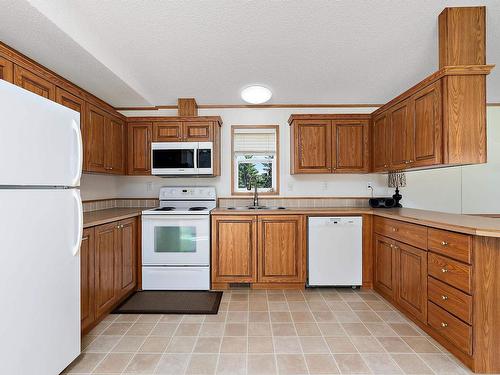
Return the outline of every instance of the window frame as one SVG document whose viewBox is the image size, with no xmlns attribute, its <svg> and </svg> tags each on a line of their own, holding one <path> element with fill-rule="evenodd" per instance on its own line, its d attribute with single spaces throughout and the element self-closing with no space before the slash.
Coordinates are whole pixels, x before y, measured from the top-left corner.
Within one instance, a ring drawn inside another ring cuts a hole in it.
<svg viewBox="0 0 500 375">
<path fill-rule="evenodd" d="M 232 125 L 231 128 L 231 195 L 233 196 L 248 197 L 253 196 L 253 191 L 244 192 L 240 192 L 236 190 L 237 175 L 235 175 L 236 153 L 234 149 L 234 135 L 236 129 L 272 129 L 275 131 L 276 141 L 276 148 L 274 160 L 276 181 L 275 182 L 276 190 L 263 192 L 259 191 L 259 196 L 270 196 L 279 195 L 280 187 L 280 142 L 279 125 Z"/>
</svg>

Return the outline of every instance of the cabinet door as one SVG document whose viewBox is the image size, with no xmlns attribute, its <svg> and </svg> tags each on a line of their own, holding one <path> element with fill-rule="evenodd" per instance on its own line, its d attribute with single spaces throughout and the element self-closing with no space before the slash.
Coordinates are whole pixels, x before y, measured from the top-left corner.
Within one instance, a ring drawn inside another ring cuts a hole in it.
<svg viewBox="0 0 500 375">
<path fill-rule="evenodd" d="M 80 113 L 80 128 L 83 129 L 84 124 L 84 120 L 83 118 L 85 114 L 85 101 L 79 97 L 72 94 L 56 86 L 56 102 L 64 106 L 74 110 Z"/>
<path fill-rule="evenodd" d="M 117 275 L 118 263 L 119 257 L 117 253 L 117 246 L 118 238 L 117 223 L 111 223 L 95 227 L 95 287 L 96 317 L 98 318 L 109 311 L 117 299 L 117 285 L 119 281 Z"/>
<path fill-rule="evenodd" d="M 107 171 L 106 167 L 105 152 L 106 147 L 105 146 L 104 139 L 109 139 L 109 135 L 106 133 L 109 127 L 107 127 L 108 115 L 106 112 L 91 104 L 87 104 L 87 111 L 85 119 L 84 134 L 84 141 L 83 139 L 86 161 L 85 159 L 86 170 L 93 172 L 103 172 Z"/>
<path fill-rule="evenodd" d="M 441 115 L 442 111 L 441 98 L 441 82 L 439 81 L 422 90 L 412 97 L 413 115 L 413 123 L 414 141 L 412 147 L 410 159 L 411 161 L 411 166 L 419 167 L 438 164 L 442 164 L 442 120 Z"/>
<path fill-rule="evenodd" d="M 212 133 L 213 133 L 213 122 L 183 122 L 183 140 L 190 142 L 203 142 L 212 141 L 213 139 Z"/>
<path fill-rule="evenodd" d="M 107 123 L 109 137 L 105 138 L 106 148 L 105 146 L 106 169 L 112 173 L 117 174 L 123 174 L 125 169 L 125 149 L 124 122 L 117 118 L 110 118 Z"/>
<path fill-rule="evenodd" d="M 91 324 L 95 321 L 94 271 L 95 270 L 94 263 L 95 252 L 94 237 L 94 228 L 87 228 L 89 229 L 84 229 L 83 234 L 80 251 L 80 261 L 81 283 L 81 330 L 84 331 Z"/>
<path fill-rule="evenodd" d="M 303 235 L 305 231 L 303 217 L 298 215 L 285 215 L 281 216 L 261 216 L 258 220 L 259 225 L 258 236 L 258 282 L 305 282 L 304 269 L 305 248 Z"/>
<path fill-rule="evenodd" d="M 152 122 L 146 122 L 144 123 L 131 123 L 127 124 L 128 130 L 128 175 L 151 175 L 151 149 L 152 127 Z"/>
<path fill-rule="evenodd" d="M 390 153 L 391 149 L 390 134 L 390 128 L 388 122 L 388 117 L 386 112 L 385 112 L 375 118 L 373 122 L 373 167 L 375 172 L 386 171 L 389 169 L 391 156 Z"/>
<path fill-rule="evenodd" d="M 379 235 L 375 235 L 375 269 L 374 282 L 376 290 L 384 294 L 391 299 L 396 297 L 396 287 L 397 283 L 396 266 L 396 262 L 395 241 Z"/>
<path fill-rule="evenodd" d="M 361 173 L 368 172 L 369 168 L 369 136 L 368 122 L 360 122 L 346 121 L 344 122 L 334 122 L 332 126 L 332 168 L 335 173 Z"/>
<path fill-rule="evenodd" d="M 222 282 L 226 283 L 237 282 L 256 282 L 256 240 L 257 232 L 255 216 L 221 216 L 219 217 L 213 217 L 212 224 L 212 282 Z"/>
<path fill-rule="evenodd" d="M 13 81 L 13 63 L 10 61 L 2 57 L 0 57 L 0 79 L 2 79 L 12 83 Z"/>
<path fill-rule="evenodd" d="M 291 147 L 294 155 L 293 168 L 292 173 L 331 173 L 331 121 L 327 120 L 296 120 L 293 126 L 291 141 L 292 143 Z"/>
<path fill-rule="evenodd" d="M 16 85 L 21 87 L 36 94 L 51 100 L 55 100 L 55 85 L 52 83 L 19 66 L 14 64 L 14 82 Z"/>
<path fill-rule="evenodd" d="M 391 168 L 396 169 L 403 169 L 407 167 L 411 160 L 410 155 L 412 144 L 413 135 L 410 114 L 410 109 L 409 100 L 405 100 L 389 110 L 390 112 L 390 120 L 391 136 L 390 140 L 391 148 Z"/>
<path fill-rule="evenodd" d="M 423 250 L 401 243 L 397 243 L 395 249 L 396 249 L 398 276 L 398 287 L 397 300 L 398 304 L 415 317 L 423 322 L 427 322 L 427 252 Z"/>
<path fill-rule="evenodd" d="M 182 122 L 178 121 L 164 121 L 160 122 L 155 122 L 153 125 L 153 140 L 156 142 L 161 142 L 182 141 L 183 135 Z"/>
<path fill-rule="evenodd" d="M 136 218 L 120 221 L 118 234 L 119 240 L 117 245 L 118 249 L 117 273 L 119 281 L 117 291 L 117 295 L 118 299 L 124 296 L 128 293 L 136 288 L 137 282 L 137 229 Z"/>
</svg>

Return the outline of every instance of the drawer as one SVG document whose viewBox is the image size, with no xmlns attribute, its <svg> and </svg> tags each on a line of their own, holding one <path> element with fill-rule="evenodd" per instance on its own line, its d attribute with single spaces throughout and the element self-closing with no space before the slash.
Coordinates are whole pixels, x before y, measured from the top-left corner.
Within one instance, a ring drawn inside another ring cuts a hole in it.
<svg viewBox="0 0 500 375">
<path fill-rule="evenodd" d="M 395 220 L 377 217 L 376 216 L 374 227 L 376 233 L 383 235 L 422 249 L 427 249 L 427 227 Z"/>
<path fill-rule="evenodd" d="M 466 263 L 471 263 L 471 257 L 472 239 L 469 235 L 430 228 L 428 230 L 428 245 L 429 249 L 435 252 L 449 257 Z"/>
<path fill-rule="evenodd" d="M 472 327 L 452 315 L 443 309 L 429 301 L 428 306 L 428 325 L 466 354 L 472 355 Z"/>
<path fill-rule="evenodd" d="M 470 294 L 472 287 L 471 266 L 433 253 L 429 251 L 428 258 L 428 274 L 441 281 Z"/>
<path fill-rule="evenodd" d="M 431 277 L 428 277 L 428 299 L 437 305 L 441 307 L 450 313 L 468 323 L 468 324 L 472 324 L 472 297 L 450 286 Z"/>
</svg>

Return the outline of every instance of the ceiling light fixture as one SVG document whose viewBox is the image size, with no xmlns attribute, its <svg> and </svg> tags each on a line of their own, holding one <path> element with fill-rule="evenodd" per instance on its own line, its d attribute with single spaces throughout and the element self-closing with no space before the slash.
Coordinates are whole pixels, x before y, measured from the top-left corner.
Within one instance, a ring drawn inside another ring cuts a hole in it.
<svg viewBox="0 0 500 375">
<path fill-rule="evenodd" d="M 254 85 L 244 88 L 241 92 L 241 98 L 246 102 L 252 104 L 261 104 L 266 102 L 270 100 L 272 96 L 271 90 L 266 87 L 259 85 Z"/>
</svg>

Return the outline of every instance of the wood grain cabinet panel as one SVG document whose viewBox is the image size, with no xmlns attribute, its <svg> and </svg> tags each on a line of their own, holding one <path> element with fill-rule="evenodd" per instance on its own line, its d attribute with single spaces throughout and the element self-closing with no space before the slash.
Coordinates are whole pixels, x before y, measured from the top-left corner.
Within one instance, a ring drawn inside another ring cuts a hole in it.
<svg viewBox="0 0 500 375">
<path fill-rule="evenodd" d="M 185 141 L 192 142 L 207 142 L 213 140 L 213 124 L 210 122 L 183 122 L 183 137 Z"/>
<path fill-rule="evenodd" d="M 17 65 L 14 65 L 14 82 L 16 85 L 21 87 L 36 94 L 51 100 L 55 100 L 55 92 L 56 86 L 52 83 L 40 77 L 28 70 L 21 67 Z"/>
<path fill-rule="evenodd" d="M 118 260 L 116 264 L 118 268 L 117 273 L 119 276 L 119 282 L 117 288 L 117 295 L 120 299 L 136 288 L 137 284 L 137 227 L 136 218 L 124 220 L 119 222 L 117 230 L 118 232 Z"/>
<path fill-rule="evenodd" d="M 441 89 L 441 82 L 439 81 L 422 90 L 416 94 L 411 98 L 412 108 L 412 123 L 409 130 L 413 130 L 413 142 L 409 144 L 410 148 L 410 161 L 411 167 L 419 167 L 442 164 L 442 112 Z"/>
<path fill-rule="evenodd" d="M 389 117 L 391 133 L 391 169 L 405 169 L 412 161 L 410 153 L 410 147 L 413 143 L 413 135 L 410 117 L 410 104 L 408 99 L 395 106 L 390 110 Z"/>
<path fill-rule="evenodd" d="M 156 142 L 163 142 L 182 141 L 184 137 L 183 134 L 183 125 L 181 121 L 162 121 L 160 122 L 155 122 L 153 125 L 153 140 Z"/>
<path fill-rule="evenodd" d="M 428 299 L 457 317 L 469 324 L 472 324 L 472 297 L 438 280 L 428 276 Z"/>
<path fill-rule="evenodd" d="M 80 295 L 81 299 L 81 331 L 85 330 L 95 321 L 95 315 L 94 270 L 95 249 L 94 238 L 94 228 L 88 228 L 83 230 L 80 252 L 80 263 L 81 285 L 81 291 Z"/>
<path fill-rule="evenodd" d="M 390 168 L 391 158 L 391 153 L 390 128 L 387 113 L 385 112 L 374 118 L 373 123 L 373 171 L 378 172 L 386 171 Z"/>
<path fill-rule="evenodd" d="M 369 171 L 369 132 L 368 121 L 364 122 L 351 121 L 341 122 L 337 122 L 333 121 L 332 130 L 332 168 L 334 173 L 365 173 Z"/>
<path fill-rule="evenodd" d="M 470 264 L 472 259 L 472 237 L 469 235 L 431 228 L 428 229 L 428 243 L 429 249 L 436 253 Z"/>
<path fill-rule="evenodd" d="M 85 150 L 84 157 L 84 163 L 86 166 L 86 170 L 92 172 L 106 172 L 105 150 L 106 148 L 105 141 L 108 129 L 106 125 L 107 121 L 107 113 L 99 108 L 91 104 L 87 104 L 87 114 L 86 112 L 83 141 Z"/>
<path fill-rule="evenodd" d="M 115 118 L 109 118 L 105 126 L 109 129 L 106 133 L 110 135 L 104 140 L 107 146 L 105 152 L 106 159 L 105 168 L 107 170 L 114 174 L 125 174 L 125 124 L 121 119 Z"/>
<path fill-rule="evenodd" d="M 10 61 L 2 57 L 0 57 L 0 79 L 13 83 L 14 70 L 13 63 Z"/>
<path fill-rule="evenodd" d="M 429 253 L 428 258 L 428 273 L 435 278 L 448 284 L 465 292 L 470 294 L 472 290 L 472 273 L 471 266 L 433 253 Z"/>
<path fill-rule="evenodd" d="M 423 250 L 404 244 L 398 242 L 395 247 L 397 260 L 398 284 L 397 302 L 401 306 L 408 312 L 421 321 L 426 323 L 427 317 L 427 251 Z"/>
<path fill-rule="evenodd" d="M 85 101 L 81 98 L 68 92 L 62 88 L 56 87 L 56 102 L 79 113 L 80 113 L 80 127 L 82 130 L 84 126 L 85 106 Z"/>
<path fill-rule="evenodd" d="M 259 261 L 258 270 L 258 282 L 304 282 L 304 263 L 303 259 L 305 254 L 304 241 L 305 227 L 303 223 L 303 217 L 299 215 L 290 215 L 276 216 L 259 216 L 258 223 L 258 257 Z"/>
<path fill-rule="evenodd" d="M 234 283 L 241 282 L 256 282 L 256 264 L 257 228 L 255 216 L 222 216 L 220 217 L 213 217 L 212 222 L 212 282 Z"/>
<path fill-rule="evenodd" d="M 127 125 L 128 131 L 128 169 L 127 171 L 129 175 L 151 175 L 151 150 L 152 128 L 152 122 L 145 122 L 143 123 L 130 123 Z"/>
<path fill-rule="evenodd" d="M 111 308 L 117 299 L 117 287 L 119 280 L 117 272 L 119 268 L 118 262 L 119 258 L 117 241 L 119 241 L 116 230 L 117 223 L 111 223 L 95 227 L 95 286 L 96 316 L 97 318 L 110 311 Z"/>
<path fill-rule="evenodd" d="M 331 173 L 331 121 L 327 120 L 297 120 L 293 128 L 291 138 L 291 147 L 294 148 L 294 158 L 291 173 Z"/>
<path fill-rule="evenodd" d="M 396 258 L 395 241 L 383 236 L 377 234 L 375 235 L 374 250 L 374 260 L 375 266 L 374 283 L 375 289 L 383 294 L 391 300 L 396 297 L 397 287 Z"/>
</svg>

